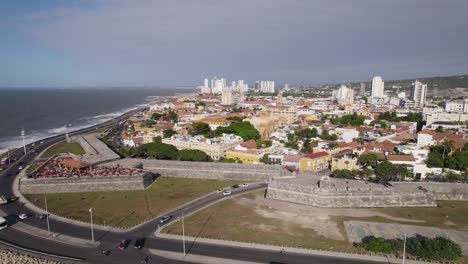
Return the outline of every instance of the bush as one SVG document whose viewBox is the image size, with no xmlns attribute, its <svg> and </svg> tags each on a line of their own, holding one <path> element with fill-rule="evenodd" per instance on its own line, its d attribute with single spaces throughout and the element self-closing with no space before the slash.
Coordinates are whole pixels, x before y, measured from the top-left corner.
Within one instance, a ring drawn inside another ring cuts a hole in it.
<svg viewBox="0 0 468 264">
<path fill-rule="evenodd" d="M 204 152 L 200 150 L 180 150 L 177 154 L 177 160 L 186 161 L 199 161 L 204 162 L 211 161 L 211 158 Z"/>
</svg>

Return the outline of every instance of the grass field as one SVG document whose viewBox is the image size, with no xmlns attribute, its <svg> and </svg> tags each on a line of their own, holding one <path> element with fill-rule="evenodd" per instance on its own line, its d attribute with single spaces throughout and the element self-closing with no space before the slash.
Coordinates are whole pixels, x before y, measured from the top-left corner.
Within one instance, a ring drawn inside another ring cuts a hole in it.
<svg viewBox="0 0 468 264">
<path fill-rule="evenodd" d="M 48 158 L 56 154 L 63 153 L 72 153 L 78 155 L 84 154 L 85 152 L 78 143 L 68 143 L 65 141 L 63 141 L 52 146 L 43 153 L 40 158 Z"/>
<path fill-rule="evenodd" d="M 329 239 L 319 235 L 314 230 L 286 221 L 280 221 L 262 216 L 256 213 L 254 209 L 250 207 L 236 204 L 235 199 L 240 199 L 240 197 L 223 201 L 186 218 L 185 223 L 185 234 L 190 236 L 230 240 L 236 241 L 278 245 L 283 246 L 323 249 L 334 249 L 358 252 L 359 250 L 346 241 Z M 163 230 L 164 233 L 173 234 L 182 234 L 181 225 L 176 223 Z M 263 195 L 263 191 L 245 195 L 241 197 L 255 199 L 255 195 Z"/>
<path fill-rule="evenodd" d="M 221 188 L 227 187 L 240 182 L 238 181 L 228 181 L 197 179 L 161 177 L 146 190 L 130 191 L 98 192 L 47 194 L 47 201 L 49 211 L 63 216 L 88 222 L 90 217 L 89 212 L 89 208 L 94 208 L 93 220 L 97 224 L 101 224 L 122 227 L 129 227 L 159 215 L 167 211 L 201 196 Z M 31 194 L 26 196 L 31 202 L 44 209 L 44 194 Z"/>
<path fill-rule="evenodd" d="M 239 199 L 246 198 L 253 200 L 263 195 L 257 192 L 221 202 L 185 218 L 185 234 L 190 236 L 269 244 L 284 246 L 342 250 L 357 252 L 360 251 L 346 240 L 337 240 L 319 235 L 317 230 L 310 228 L 314 223 L 299 225 L 282 217 L 270 218 L 258 213 L 258 207 L 248 206 L 243 203 L 235 202 Z M 433 208 L 388 208 L 370 209 L 386 214 L 390 217 L 405 218 L 397 221 L 382 216 L 364 217 L 331 216 L 328 221 L 336 222 L 339 233 L 346 237 L 344 221 L 353 220 L 385 222 L 423 225 L 462 230 L 467 230 L 468 201 L 439 201 L 439 207 Z M 163 230 L 164 233 L 175 234 L 181 234 L 181 225 L 177 223 Z M 262 207 L 262 204 L 259 209 L 271 210 L 277 215 L 285 215 L 284 212 Z M 401 221 L 405 219 L 412 220 L 425 220 L 425 223 L 418 223 Z M 371 210 L 369 209 L 354 209 L 358 210 Z"/>
</svg>

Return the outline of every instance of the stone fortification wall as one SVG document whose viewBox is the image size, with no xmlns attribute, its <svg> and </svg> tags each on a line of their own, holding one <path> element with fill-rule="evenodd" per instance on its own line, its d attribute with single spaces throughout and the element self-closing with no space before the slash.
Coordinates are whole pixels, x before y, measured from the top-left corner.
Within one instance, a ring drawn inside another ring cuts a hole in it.
<svg viewBox="0 0 468 264">
<path fill-rule="evenodd" d="M 119 155 L 112 151 L 107 145 L 97 138 L 97 134 L 89 134 L 85 135 L 78 135 L 72 139 L 79 143 L 86 153 L 87 154 L 81 155 L 72 155 L 73 158 L 85 163 L 90 164 L 99 164 L 101 163 L 119 159 Z"/>
<path fill-rule="evenodd" d="M 124 167 L 133 167 L 140 163 L 143 165 L 143 169 L 162 175 L 160 176 L 194 178 L 230 180 L 232 179 L 245 180 L 265 180 L 276 177 L 286 176 L 290 176 L 290 173 L 281 166 L 277 165 L 245 164 L 222 163 L 214 162 L 197 162 L 175 161 L 144 159 L 123 159 L 107 163 L 102 166 L 115 166 L 118 164 Z"/>
<path fill-rule="evenodd" d="M 20 192 L 25 194 L 48 193 L 84 192 L 105 191 L 137 190 L 142 190 L 149 186 L 154 181 L 152 173 L 146 173 L 139 176 L 124 176 L 102 177 L 89 177 L 45 178 L 38 178 L 36 179 L 23 177 L 20 181 Z"/>
<path fill-rule="evenodd" d="M 302 183 L 291 183 L 279 181 L 273 181 L 269 183 L 267 191 L 267 198 L 280 200 L 320 207 L 413 207 L 417 206 L 422 207 L 432 207 L 436 206 L 436 200 L 434 195 L 421 191 L 401 193 L 393 188 L 382 188 L 379 186 L 373 186 L 365 188 L 351 189 L 336 189 L 320 188 L 313 186 L 308 186 Z"/>
<path fill-rule="evenodd" d="M 468 183 L 456 183 L 434 182 L 393 182 L 392 184 L 395 188 L 405 192 L 412 192 L 416 190 L 420 190 L 431 193 L 435 196 L 436 200 L 468 200 Z"/>
</svg>

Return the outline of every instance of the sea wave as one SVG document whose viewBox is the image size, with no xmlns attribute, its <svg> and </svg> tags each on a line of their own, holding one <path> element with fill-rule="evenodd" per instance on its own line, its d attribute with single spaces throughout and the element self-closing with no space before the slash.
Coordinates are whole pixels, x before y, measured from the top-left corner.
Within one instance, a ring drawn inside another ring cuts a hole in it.
<svg viewBox="0 0 468 264">
<path fill-rule="evenodd" d="M 138 104 L 116 111 L 108 113 L 103 113 L 92 116 L 83 117 L 78 120 L 75 124 L 64 124 L 58 127 L 49 128 L 40 130 L 30 131 L 31 132 L 26 131 L 25 139 L 25 143 L 27 144 L 43 139 L 61 134 L 67 133 L 102 123 L 119 116 L 125 113 L 139 108 L 148 107 L 150 103 L 141 103 L 143 104 Z M 23 143 L 21 138 L 19 134 L 15 137 L 0 138 L 0 154 L 5 152 L 9 149 L 21 147 Z M 149 96 L 144 101 L 151 97 Z"/>
</svg>

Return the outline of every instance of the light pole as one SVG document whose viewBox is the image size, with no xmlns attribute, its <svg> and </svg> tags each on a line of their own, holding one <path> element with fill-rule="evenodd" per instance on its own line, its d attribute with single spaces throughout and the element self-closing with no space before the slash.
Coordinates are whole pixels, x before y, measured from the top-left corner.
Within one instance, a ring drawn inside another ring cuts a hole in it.
<svg viewBox="0 0 468 264">
<path fill-rule="evenodd" d="M 89 209 L 91 222 L 90 221 L 91 225 L 91 229 L 92 243 L 94 243 L 94 237 L 93 222 L 93 208 L 91 208 Z"/>
<path fill-rule="evenodd" d="M 50 234 L 50 230 L 49 215 L 48 211 L 47 200 L 46 195 L 44 195 L 45 204 L 46 214 L 46 218 L 48 233 L 49 236 Z"/>
<path fill-rule="evenodd" d="M 404 242 L 403 255 L 402 264 L 406 263 L 405 262 L 406 254 L 406 246 L 407 234 L 405 231 Z"/>
<path fill-rule="evenodd" d="M 23 128 L 21 131 L 21 134 L 23 143 L 24 151 L 24 155 L 26 155 L 27 151 L 26 152 L 25 137 L 25 132 Z"/>
<path fill-rule="evenodd" d="M 184 214 L 185 210 L 183 211 L 182 212 L 182 225 L 183 241 L 183 253 L 185 257 L 186 255 L 185 239 L 184 223 Z"/>
</svg>

